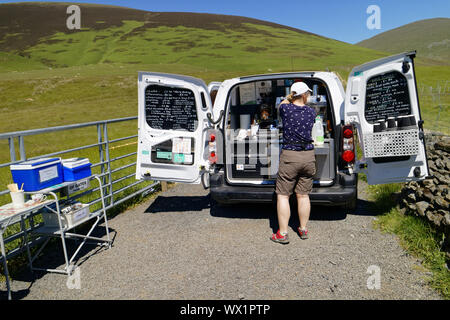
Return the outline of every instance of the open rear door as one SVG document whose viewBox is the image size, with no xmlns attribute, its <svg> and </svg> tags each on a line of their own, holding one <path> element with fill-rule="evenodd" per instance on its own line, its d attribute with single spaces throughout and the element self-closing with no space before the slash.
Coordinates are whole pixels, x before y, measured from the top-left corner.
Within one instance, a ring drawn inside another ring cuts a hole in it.
<svg viewBox="0 0 450 320">
<path fill-rule="evenodd" d="M 201 173 L 207 169 L 208 162 L 205 158 L 205 138 L 209 123 L 206 115 L 213 112 L 207 86 L 202 80 L 186 76 L 170 74 L 140 72 L 138 84 L 138 103 L 139 107 L 138 118 L 138 152 L 136 172 L 136 179 L 158 180 L 191 183 L 200 183 Z"/>
<path fill-rule="evenodd" d="M 364 157 L 355 163 L 356 171 L 366 172 L 368 184 L 379 184 L 420 180 L 428 176 L 428 170 L 422 121 L 416 87 L 414 64 L 415 51 L 397 55 L 370 62 L 354 68 L 348 79 L 345 104 L 345 123 L 356 125 L 360 144 Z"/>
</svg>

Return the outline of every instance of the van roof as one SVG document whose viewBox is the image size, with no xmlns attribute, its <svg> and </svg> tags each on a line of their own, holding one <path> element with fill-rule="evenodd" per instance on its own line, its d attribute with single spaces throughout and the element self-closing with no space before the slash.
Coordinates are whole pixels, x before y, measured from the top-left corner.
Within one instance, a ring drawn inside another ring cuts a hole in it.
<svg viewBox="0 0 450 320">
<path fill-rule="evenodd" d="M 256 77 L 269 77 L 267 76 L 275 77 L 280 76 L 293 75 L 304 74 L 312 77 L 318 71 L 299 71 L 297 72 L 288 72 L 274 73 L 262 74 L 252 75 L 240 77 L 238 78 L 243 80 Z"/>
</svg>

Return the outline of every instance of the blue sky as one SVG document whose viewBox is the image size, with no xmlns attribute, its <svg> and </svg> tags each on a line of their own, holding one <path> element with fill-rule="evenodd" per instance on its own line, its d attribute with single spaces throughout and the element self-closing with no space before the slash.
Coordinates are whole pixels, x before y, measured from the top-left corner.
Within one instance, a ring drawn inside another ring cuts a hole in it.
<svg viewBox="0 0 450 320">
<path fill-rule="evenodd" d="M 311 0 L 307 1 L 301 0 L 294 1 L 288 0 L 284 1 L 268 0 L 225 0 L 220 1 L 214 0 L 161 0 L 157 1 L 153 0 L 147 1 L 96 0 L 82 1 L 64 1 L 64 2 L 87 3 L 98 3 L 122 6 L 151 11 L 201 12 L 244 16 L 273 22 L 297 28 L 331 38 L 351 43 L 355 43 L 373 36 L 379 33 L 419 20 L 440 17 L 450 18 L 450 0 L 444 0 L 339 0 Z M 369 5 L 377 5 L 381 11 L 381 29 L 368 30 L 366 22 L 370 15 L 365 12 Z M 19 1 L 0 1 L 0 3 L 15 2 Z"/>
</svg>

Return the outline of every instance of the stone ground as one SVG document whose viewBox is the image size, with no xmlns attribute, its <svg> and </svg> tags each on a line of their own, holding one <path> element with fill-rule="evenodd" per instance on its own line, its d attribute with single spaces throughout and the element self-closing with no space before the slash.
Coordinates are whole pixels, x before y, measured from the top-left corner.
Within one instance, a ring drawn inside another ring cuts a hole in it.
<svg viewBox="0 0 450 320">
<path fill-rule="evenodd" d="M 228 207 L 210 206 L 209 195 L 202 187 L 179 184 L 151 199 L 109 220 L 109 225 L 114 241 L 111 249 L 98 249 L 91 246 L 82 251 L 77 263 L 80 269 L 80 289 L 68 289 L 66 275 L 36 272 L 34 277 L 27 269 L 12 282 L 13 299 L 242 299 L 421 299 L 442 299 L 439 295 L 426 284 L 427 274 L 418 260 L 408 255 L 400 246 L 396 237 L 373 229 L 372 223 L 376 216 L 369 210 L 365 184 L 360 181 L 358 206 L 355 211 L 346 215 L 339 209 L 327 207 L 313 207 L 309 224 L 310 240 L 301 240 L 295 232 L 299 220 L 294 213 L 291 219 L 290 244 L 282 245 L 271 242 L 268 237 L 277 229 L 276 212 L 271 206 L 255 205 L 236 205 Z M 57 241 L 38 262 L 51 267 L 63 267 L 61 246 Z M 367 289 L 367 281 L 371 274 L 367 273 L 369 266 L 378 266 L 380 270 L 380 289 L 371 290 Z M 105 229 L 101 226 L 97 235 L 105 237 Z M 1 297 L 5 298 L 3 283 Z"/>
</svg>

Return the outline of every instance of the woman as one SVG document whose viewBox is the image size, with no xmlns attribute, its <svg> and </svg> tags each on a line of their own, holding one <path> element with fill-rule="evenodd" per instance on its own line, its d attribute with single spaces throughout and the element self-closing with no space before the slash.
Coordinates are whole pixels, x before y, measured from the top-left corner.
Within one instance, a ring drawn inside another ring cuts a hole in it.
<svg viewBox="0 0 450 320">
<path fill-rule="evenodd" d="M 301 239 L 308 239 L 307 223 L 310 215 L 310 205 L 309 194 L 312 190 L 313 182 L 313 177 L 316 172 L 315 158 L 313 141 L 311 135 L 312 129 L 315 121 L 316 113 L 314 109 L 306 105 L 308 97 L 312 91 L 304 82 L 296 82 L 291 87 L 291 92 L 287 98 L 282 103 L 279 109 L 280 115 L 283 125 L 283 145 L 280 160 L 278 175 L 276 183 L 277 203 L 277 212 L 279 225 L 279 229 L 276 234 L 272 234 L 270 239 L 275 242 L 285 244 L 289 243 L 288 232 L 288 225 L 290 217 L 290 208 L 289 201 L 290 195 L 294 192 L 296 193 L 300 226 L 298 230 Z"/>
</svg>

